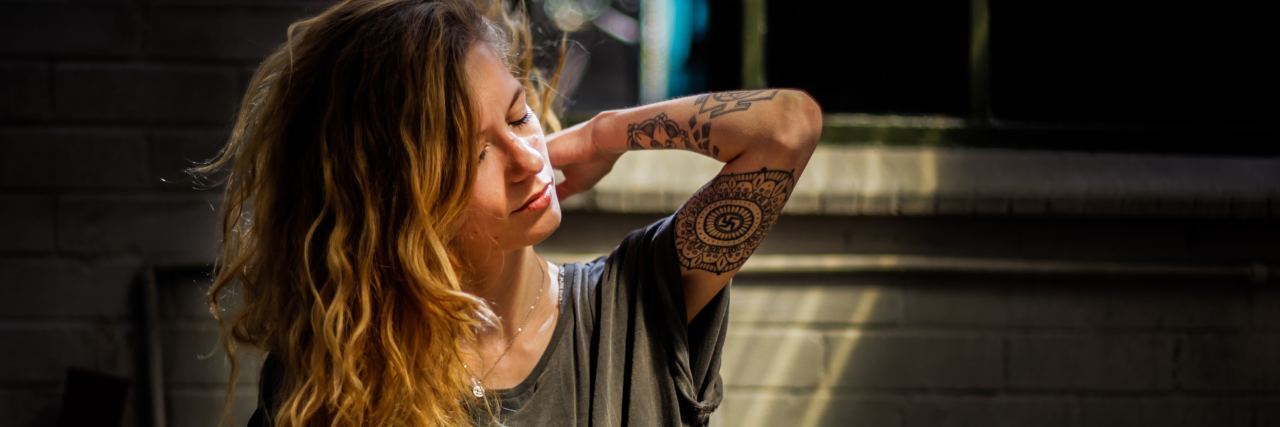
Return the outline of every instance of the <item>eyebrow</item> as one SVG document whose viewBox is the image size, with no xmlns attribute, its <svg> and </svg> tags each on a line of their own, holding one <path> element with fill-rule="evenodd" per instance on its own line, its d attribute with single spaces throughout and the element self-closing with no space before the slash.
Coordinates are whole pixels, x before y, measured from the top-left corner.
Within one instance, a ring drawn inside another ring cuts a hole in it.
<svg viewBox="0 0 1280 427">
<path fill-rule="evenodd" d="M 521 85 L 517 87 L 517 88 L 513 95 L 511 102 L 507 109 L 508 111 L 515 106 L 516 102 L 525 91 L 525 86 Z"/>
<path fill-rule="evenodd" d="M 506 110 L 509 111 L 516 103 L 520 97 L 526 90 L 524 85 L 518 86 L 513 95 L 511 102 Z M 479 136 L 482 138 L 489 134 L 490 129 L 486 129 L 482 130 Z M 505 123 L 505 110 L 503 115 Z"/>
</svg>

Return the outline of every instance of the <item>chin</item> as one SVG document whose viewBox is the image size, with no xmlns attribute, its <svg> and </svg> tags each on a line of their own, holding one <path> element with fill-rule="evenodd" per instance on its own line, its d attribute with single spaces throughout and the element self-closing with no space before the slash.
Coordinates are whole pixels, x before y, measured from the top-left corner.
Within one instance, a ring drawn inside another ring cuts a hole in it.
<svg viewBox="0 0 1280 427">
<path fill-rule="evenodd" d="M 554 233 L 558 228 L 561 222 L 562 216 L 561 210 L 558 202 L 554 198 L 546 210 L 529 229 L 528 236 L 529 241 L 526 245 L 535 245 L 541 242 Z"/>
</svg>

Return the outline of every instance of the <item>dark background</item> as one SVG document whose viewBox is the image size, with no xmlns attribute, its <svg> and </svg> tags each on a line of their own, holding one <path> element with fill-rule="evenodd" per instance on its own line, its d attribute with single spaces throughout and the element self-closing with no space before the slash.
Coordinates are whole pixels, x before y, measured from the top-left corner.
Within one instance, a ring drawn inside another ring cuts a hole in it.
<svg viewBox="0 0 1280 427">
<path fill-rule="evenodd" d="M 822 142 L 791 204 L 805 211 L 786 215 L 759 253 L 796 265 L 817 255 L 855 261 L 832 272 L 809 266 L 777 271 L 745 270 L 734 283 L 733 324 L 725 353 L 726 401 L 716 416 L 721 425 L 782 424 L 921 426 L 1280 426 L 1280 296 L 1275 287 L 1280 256 L 1280 167 L 1277 163 L 1277 27 L 1263 2 L 989 2 L 988 65 L 974 67 L 971 1 L 908 1 L 767 1 L 764 69 L 767 85 L 805 89 L 827 112 Z M 201 296 L 216 246 L 217 191 L 196 191 L 180 170 L 214 154 L 223 145 L 250 73 L 294 20 L 316 14 L 330 0 L 0 0 L 0 343 L 0 417 L 5 425 L 51 426 L 73 415 L 146 426 L 162 407 L 169 425 L 209 425 L 219 412 L 226 370 L 214 348 L 216 335 Z M 566 211 L 563 228 L 538 248 L 549 255 L 606 253 L 624 234 L 669 212 L 676 193 L 656 193 L 643 166 L 619 165 L 620 175 L 634 178 Z M 590 54 L 581 82 L 564 100 L 571 118 L 636 104 L 640 49 L 590 27 L 572 35 L 576 48 Z M 701 91 L 742 87 L 742 20 L 749 1 L 711 0 L 708 35 L 694 44 L 687 70 L 703 77 Z M 251 361 L 240 377 L 235 414 L 243 420 L 255 404 L 256 367 Z M 933 193 L 910 194 L 901 180 L 921 169 L 937 180 Z M 546 41 L 558 35 L 530 0 Z M 638 2 L 614 2 L 620 13 L 637 19 Z"/>
</svg>

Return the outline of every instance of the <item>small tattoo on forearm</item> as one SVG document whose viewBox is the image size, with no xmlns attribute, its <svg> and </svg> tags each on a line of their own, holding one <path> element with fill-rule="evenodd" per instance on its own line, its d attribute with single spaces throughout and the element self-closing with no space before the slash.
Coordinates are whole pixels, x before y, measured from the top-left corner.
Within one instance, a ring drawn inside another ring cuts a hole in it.
<svg viewBox="0 0 1280 427">
<path fill-rule="evenodd" d="M 629 149 L 646 149 L 655 148 L 659 149 L 676 148 L 678 143 L 682 148 L 690 146 L 688 132 L 680 128 L 678 123 L 669 119 L 665 113 L 660 113 L 656 116 L 639 123 L 628 123 L 627 138 Z"/>
<path fill-rule="evenodd" d="M 699 152 L 705 155 L 718 159 L 719 153 L 719 148 L 711 144 L 710 138 L 711 128 L 711 122 L 706 122 L 699 126 L 698 125 L 695 114 L 689 118 L 689 128 L 693 130 L 692 138 L 695 144 L 687 149 Z"/>
<path fill-rule="evenodd" d="M 668 149 L 679 148 L 698 152 L 713 157 L 717 157 L 720 149 L 710 144 L 710 123 L 704 123 L 699 128 L 694 117 L 690 117 L 689 127 L 692 131 L 692 135 L 677 122 L 667 117 L 666 113 L 660 113 L 654 117 L 641 122 L 628 124 L 627 137 L 627 144 L 629 149 Z"/>
<path fill-rule="evenodd" d="M 699 107 L 698 114 L 708 114 L 710 119 L 734 112 L 747 110 L 751 107 L 753 102 L 758 102 L 771 100 L 780 92 L 776 88 L 767 90 L 747 90 L 722 92 L 707 94 L 695 98 L 694 103 Z"/>
<path fill-rule="evenodd" d="M 688 127 L 684 128 L 677 122 L 669 118 L 665 112 L 638 123 L 629 123 L 627 130 L 627 149 L 669 149 L 680 148 L 700 153 L 719 160 L 720 148 L 711 142 L 712 119 L 730 113 L 748 110 L 754 103 L 772 100 L 780 91 L 776 89 L 770 90 L 748 90 L 712 93 L 699 96 L 693 100 L 698 109 L 687 121 Z M 706 119 L 699 124 L 698 114 L 707 114 Z"/>
<path fill-rule="evenodd" d="M 794 175 L 792 170 L 772 170 L 763 167 L 759 171 L 742 173 L 727 173 L 718 176 L 701 188 L 682 208 L 677 218 L 675 243 L 680 264 L 686 268 L 703 270 L 718 274 L 738 269 L 760 244 L 767 232 L 777 220 L 794 186 Z"/>
</svg>

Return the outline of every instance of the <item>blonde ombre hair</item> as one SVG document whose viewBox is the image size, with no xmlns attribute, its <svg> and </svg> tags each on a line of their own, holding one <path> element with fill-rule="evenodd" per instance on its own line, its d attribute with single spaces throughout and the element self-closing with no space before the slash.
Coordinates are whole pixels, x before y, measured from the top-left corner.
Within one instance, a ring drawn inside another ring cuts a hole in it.
<svg viewBox="0 0 1280 427">
<path fill-rule="evenodd" d="M 532 95 L 529 102 L 550 133 L 560 128 L 550 105 L 559 65 L 547 80 L 533 67 L 533 43 L 522 3 L 512 11 L 500 0 L 349 0 L 288 26 L 287 40 L 264 59 L 252 77 L 227 144 L 215 157 L 187 170 L 205 184 L 223 185 L 221 245 L 208 298 L 231 369 L 220 426 L 229 417 L 240 366 L 237 348 L 243 344 L 278 356 L 287 369 L 273 413 L 265 414 L 276 425 L 468 425 L 469 381 L 460 358 L 476 340 L 476 328 L 492 324 L 493 316 L 483 302 L 462 289 L 462 262 L 449 249 L 469 201 L 476 170 L 476 118 L 463 62 L 468 50 L 479 41 L 495 48 Z M 226 294 L 239 294 L 241 307 L 232 314 L 223 306 Z M 560 41 L 560 63 L 564 57 L 564 38 Z"/>
</svg>

